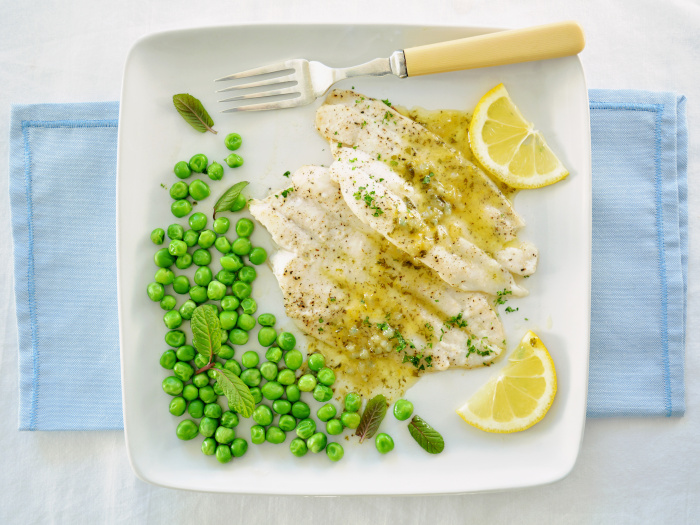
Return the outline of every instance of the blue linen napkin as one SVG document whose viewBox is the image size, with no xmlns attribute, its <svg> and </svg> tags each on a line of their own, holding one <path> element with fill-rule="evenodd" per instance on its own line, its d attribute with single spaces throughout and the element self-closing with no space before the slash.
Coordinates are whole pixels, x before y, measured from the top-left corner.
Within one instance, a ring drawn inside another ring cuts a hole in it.
<svg viewBox="0 0 700 525">
<path fill-rule="evenodd" d="M 90 430 L 122 428 L 116 287 L 115 179 L 118 103 L 14 106 L 11 119 L 10 188 L 15 256 L 15 289 L 19 332 L 20 430 Z M 684 379 L 683 374 L 687 264 L 687 208 L 685 99 L 668 93 L 594 90 L 590 91 L 593 165 L 593 249 L 591 344 L 588 416 L 678 416 L 684 413 Z"/>
</svg>

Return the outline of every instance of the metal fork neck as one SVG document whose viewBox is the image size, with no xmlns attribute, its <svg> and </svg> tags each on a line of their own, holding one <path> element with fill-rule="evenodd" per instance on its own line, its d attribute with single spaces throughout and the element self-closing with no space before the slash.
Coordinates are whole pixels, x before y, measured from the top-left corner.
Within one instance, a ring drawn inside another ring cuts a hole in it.
<svg viewBox="0 0 700 525">
<path fill-rule="evenodd" d="M 407 73 L 404 53 L 401 49 L 393 53 L 389 58 L 378 58 L 357 66 L 345 68 L 336 68 L 334 71 L 334 82 L 348 78 L 359 76 L 383 76 L 389 74 L 393 74 L 401 78 L 407 77 Z"/>
</svg>

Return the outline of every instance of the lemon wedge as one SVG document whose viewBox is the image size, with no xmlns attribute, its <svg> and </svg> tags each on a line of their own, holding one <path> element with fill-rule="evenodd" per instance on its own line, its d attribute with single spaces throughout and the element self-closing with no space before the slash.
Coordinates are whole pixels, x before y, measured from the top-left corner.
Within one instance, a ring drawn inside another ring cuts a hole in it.
<svg viewBox="0 0 700 525">
<path fill-rule="evenodd" d="M 550 408 L 556 393 L 557 387 L 555 367 L 551 357 L 543 343 L 535 333 L 528 331 L 510 357 L 508 365 L 495 377 L 490 380 L 473 395 L 457 412 L 469 424 L 487 432 L 500 433 L 510 433 L 525 430 L 541 420 Z"/>
<path fill-rule="evenodd" d="M 491 174 L 511 187 L 525 189 L 538 188 L 552 184 L 566 177 L 568 172 L 561 162 L 548 146 L 540 132 L 534 129 L 534 125 L 526 120 L 513 102 L 503 84 L 500 84 L 483 96 L 476 107 L 469 128 L 469 142 L 474 155 L 481 165 Z"/>
</svg>

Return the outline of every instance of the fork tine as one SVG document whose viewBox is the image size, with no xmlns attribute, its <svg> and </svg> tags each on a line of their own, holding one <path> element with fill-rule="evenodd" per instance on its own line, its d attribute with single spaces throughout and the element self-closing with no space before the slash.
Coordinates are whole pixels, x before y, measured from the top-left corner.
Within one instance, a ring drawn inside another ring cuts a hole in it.
<svg viewBox="0 0 700 525">
<path fill-rule="evenodd" d="M 280 83 L 290 82 L 295 81 L 296 77 L 295 74 L 289 74 L 291 75 L 282 76 L 260 81 L 241 84 L 225 88 L 217 91 L 217 93 L 232 91 L 234 90 L 258 87 Z"/>
<path fill-rule="evenodd" d="M 229 102 L 233 101 L 250 99 L 267 97 L 281 95 L 296 93 L 300 93 L 295 85 L 287 88 L 272 90 L 241 95 L 236 96 L 218 101 L 221 102 Z"/>
<path fill-rule="evenodd" d="M 275 72 L 294 68 L 287 62 L 281 62 L 247 70 L 245 71 L 226 76 L 215 80 L 215 82 L 231 80 Z"/>
<path fill-rule="evenodd" d="M 300 96 L 292 99 L 266 103 L 253 104 L 235 107 L 220 112 L 224 113 L 246 111 L 259 111 L 289 108 L 303 105 L 309 101 L 304 97 Z"/>
</svg>

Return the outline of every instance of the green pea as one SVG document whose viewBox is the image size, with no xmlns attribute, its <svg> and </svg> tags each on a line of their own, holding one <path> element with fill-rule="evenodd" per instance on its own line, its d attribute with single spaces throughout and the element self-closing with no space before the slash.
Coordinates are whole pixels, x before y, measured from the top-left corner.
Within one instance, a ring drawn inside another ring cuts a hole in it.
<svg viewBox="0 0 700 525">
<path fill-rule="evenodd" d="M 190 194 L 194 200 L 199 201 L 203 200 L 210 195 L 210 189 L 208 185 L 203 180 L 197 179 L 190 183 L 189 190 Z"/>
<path fill-rule="evenodd" d="M 239 416 L 235 413 L 231 411 L 227 411 L 222 413 L 220 422 L 221 426 L 228 428 L 235 428 L 239 423 Z"/>
<path fill-rule="evenodd" d="M 196 309 L 196 304 L 193 300 L 188 300 L 180 307 L 179 312 L 182 318 L 188 321 L 192 317 L 195 307 Z"/>
<path fill-rule="evenodd" d="M 165 232 L 162 228 L 155 228 L 151 233 L 150 237 L 152 242 L 157 245 L 161 245 L 162 244 L 164 240 Z"/>
<path fill-rule="evenodd" d="M 292 404 L 292 415 L 299 419 L 305 419 L 310 416 L 311 410 L 308 404 L 302 401 L 297 401 Z"/>
<path fill-rule="evenodd" d="M 228 253 L 226 256 L 220 258 L 219 261 L 223 269 L 228 271 L 235 272 L 242 268 L 244 264 L 241 259 L 237 255 Z"/>
<path fill-rule="evenodd" d="M 230 225 L 230 220 L 225 217 L 221 217 L 214 220 L 213 225 L 213 230 L 218 234 L 222 235 L 228 232 Z"/>
<path fill-rule="evenodd" d="M 242 139 L 240 135 L 236 133 L 229 133 L 225 138 L 225 144 L 226 148 L 232 151 L 236 150 L 240 147 L 242 143 Z"/>
<path fill-rule="evenodd" d="M 326 432 L 330 435 L 338 435 L 342 433 L 344 427 L 342 423 L 339 419 L 332 419 L 327 421 L 326 426 Z"/>
<path fill-rule="evenodd" d="M 188 401 L 192 401 L 198 398 L 198 388 L 192 384 L 187 384 L 184 388 L 182 394 L 183 398 Z"/>
<path fill-rule="evenodd" d="M 303 374 L 299 379 L 297 384 L 300 391 L 309 392 L 313 391 L 317 384 L 316 378 L 311 374 Z"/>
<path fill-rule="evenodd" d="M 242 369 L 240 365 L 237 361 L 233 359 L 229 359 L 224 365 L 224 369 L 228 370 L 232 372 L 237 376 L 240 376 L 242 372 Z"/>
<path fill-rule="evenodd" d="M 239 281 L 235 281 L 232 286 L 232 292 L 234 296 L 241 300 L 246 298 L 250 296 L 252 292 L 252 288 L 250 284 Z"/>
<path fill-rule="evenodd" d="M 344 450 L 342 446 L 338 443 L 333 442 L 328 444 L 326 448 L 326 453 L 329 459 L 334 462 L 340 461 L 344 455 Z"/>
<path fill-rule="evenodd" d="M 269 361 L 267 361 L 260 366 L 260 370 L 262 377 L 268 381 L 274 381 L 278 373 L 278 369 L 276 364 Z"/>
<path fill-rule="evenodd" d="M 323 355 L 319 353 L 315 353 L 308 357 L 308 366 L 310 370 L 316 371 L 320 371 L 325 365 L 325 359 Z"/>
<path fill-rule="evenodd" d="M 248 266 L 245 266 L 239 270 L 238 275 L 238 279 L 243 282 L 250 283 L 254 281 L 257 276 L 256 270 L 252 267 Z"/>
<path fill-rule="evenodd" d="M 290 432 L 294 430 L 296 426 L 296 422 L 295 418 L 286 414 L 280 416 L 278 425 L 281 430 L 285 432 Z"/>
<path fill-rule="evenodd" d="M 198 399 L 197 400 L 191 401 L 188 406 L 188 413 L 192 418 L 197 419 L 201 418 L 203 415 L 204 406 L 204 402 Z"/>
<path fill-rule="evenodd" d="M 198 241 L 198 245 L 203 249 L 207 249 L 214 245 L 217 238 L 216 234 L 212 230 L 204 229 L 199 234 Z"/>
<path fill-rule="evenodd" d="M 222 359 L 231 359 L 235 353 L 235 349 L 227 344 L 226 343 L 228 339 L 228 332 L 226 332 L 226 341 L 223 341 L 219 350 L 218 356 Z M 224 329 L 225 332 L 228 329 Z"/>
<path fill-rule="evenodd" d="M 414 408 L 413 404 L 409 401 L 403 399 L 399 399 L 395 404 L 393 410 L 394 415 L 397 420 L 404 421 L 408 419 L 412 415 Z"/>
<path fill-rule="evenodd" d="M 318 384 L 314 389 L 312 394 L 315 400 L 320 402 L 324 402 L 329 401 L 332 397 L 333 393 L 332 389 L 327 386 L 320 384 Z"/>
<path fill-rule="evenodd" d="M 255 425 L 251 427 L 251 442 L 254 444 L 261 444 L 265 442 L 265 428 L 259 425 Z"/>
<path fill-rule="evenodd" d="M 188 188 L 188 184 L 183 181 L 178 181 L 172 185 L 169 191 L 171 197 L 176 200 L 185 199 L 189 193 Z"/>
<path fill-rule="evenodd" d="M 199 433 L 206 437 L 212 437 L 215 433 L 218 427 L 218 421 L 213 418 L 205 416 L 201 420 L 199 426 Z"/>
<path fill-rule="evenodd" d="M 229 253 L 230 249 L 231 249 L 231 245 L 227 238 L 223 236 L 221 236 L 216 239 L 214 247 L 221 253 L 225 255 L 225 254 Z"/>
<path fill-rule="evenodd" d="M 211 438 L 207 438 L 202 441 L 201 449 L 204 454 L 209 456 L 214 455 L 217 447 L 215 440 Z"/>
<path fill-rule="evenodd" d="M 194 171 L 192 172 L 202 173 L 208 164 L 208 160 L 205 154 L 197 154 L 190 158 L 188 165 L 190 170 Z"/>
<path fill-rule="evenodd" d="M 148 285 L 147 289 L 147 293 L 150 299 L 155 302 L 158 302 L 162 300 L 165 294 L 164 291 L 164 287 L 161 283 L 153 282 Z"/>
<path fill-rule="evenodd" d="M 221 327 L 225 330 L 230 330 L 234 328 L 236 324 L 238 317 L 238 313 L 235 311 L 225 311 L 220 312 L 219 317 Z"/>
<path fill-rule="evenodd" d="M 169 406 L 169 410 L 171 414 L 178 417 L 184 414 L 187 404 L 183 397 L 173 397 L 170 402 Z"/>
<path fill-rule="evenodd" d="M 237 321 L 237 327 L 243 330 L 248 331 L 252 330 L 255 326 L 255 319 L 250 315 L 245 313 L 240 315 Z"/>
<path fill-rule="evenodd" d="M 242 457 L 246 452 L 248 448 L 248 443 L 245 439 L 241 438 L 235 438 L 230 447 L 231 447 L 232 455 L 237 458 Z"/>
<path fill-rule="evenodd" d="M 275 413 L 283 415 L 288 414 L 291 410 L 292 405 L 290 401 L 283 399 L 276 399 L 272 404 L 272 408 Z M 280 426 L 282 429 L 281 421 L 280 419 Z M 284 429 L 282 430 L 289 431 Z"/>
<path fill-rule="evenodd" d="M 274 363 L 278 363 L 282 358 L 282 350 L 277 347 L 271 347 L 266 351 L 265 358 L 269 361 Z"/>
<path fill-rule="evenodd" d="M 260 405 L 252 412 L 252 418 L 255 423 L 262 426 L 267 426 L 271 424 L 273 420 L 273 413 L 269 406 L 264 405 Z"/>
<path fill-rule="evenodd" d="M 192 211 L 192 204 L 188 200 L 183 199 L 175 201 L 171 204 L 171 211 L 174 216 L 179 218 L 183 217 L 187 215 Z"/>
<path fill-rule="evenodd" d="M 199 304 L 206 302 L 208 298 L 207 295 L 207 289 L 202 286 L 194 286 L 190 288 L 189 295 L 192 301 Z"/>
<path fill-rule="evenodd" d="M 375 438 L 375 445 L 380 454 L 384 454 L 388 453 L 394 449 L 394 442 L 392 438 L 388 434 L 384 433 L 378 433 Z"/>
<path fill-rule="evenodd" d="M 290 350 L 285 353 L 284 358 L 285 363 L 287 367 L 292 370 L 297 370 L 302 366 L 303 362 L 303 356 L 299 350 Z"/>
<path fill-rule="evenodd" d="M 186 253 L 181 256 L 177 257 L 175 264 L 178 269 L 185 269 L 189 268 L 192 264 L 193 258 L 189 253 Z"/>
<path fill-rule="evenodd" d="M 221 306 L 224 311 L 235 311 L 238 307 L 240 303 L 236 297 L 232 296 L 225 296 L 221 301 Z"/>
<path fill-rule="evenodd" d="M 235 254 L 240 256 L 247 255 L 250 251 L 252 247 L 250 240 L 244 237 L 240 237 L 234 241 L 231 245 L 231 251 Z"/>
<path fill-rule="evenodd" d="M 219 301 L 225 296 L 227 289 L 226 285 L 218 281 L 214 280 L 209 283 L 207 290 L 207 297 L 211 300 L 215 301 Z"/>
<path fill-rule="evenodd" d="M 296 382 L 296 377 L 294 371 L 289 369 L 282 369 L 278 374 L 277 381 L 281 384 L 285 386 L 291 385 Z"/>
<path fill-rule="evenodd" d="M 175 310 L 170 310 L 164 314 L 163 320 L 165 325 L 168 329 L 175 329 L 181 326 L 183 321 L 181 316 L 179 312 Z"/>
<path fill-rule="evenodd" d="M 161 356 L 160 360 L 160 364 L 163 368 L 171 370 L 177 362 L 176 352 L 171 349 L 164 352 Z"/>
<path fill-rule="evenodd" d="M 286 351 L 289 351 L 295 348 L 296 342 L 295 336 L 289 332 L 283 332 L 279 334 L 277 339 L 277 343 L 280 348 Z"/>
<path fill-rule="evenodd" d="M 252 368 L 257 366 L 259 362 L 259 358 L 258 354 L 254 351 L 246 351 L 241 358 L 241 363 L 244 367 L 248 368 Z"/>
<path fill-rule="evenodd" d="M 200 266 L 195 272 L 194 277 L 194 281 L 197 285 L 202 286 L 207 286 L 212 281 L 213 277 L 212 272 L 209 267 L 205 266 Z"/>
<path fill-rule="evenodd" d="M 291 441 L 290 446 L 290 450 L 293 455 L 297 457 L 302 457 L 307 454 L 308 448 L 304 440 L 298 437 Z"/>
<path fill-rule="evenodd" d="M 296 431 L 297 436 L 302 439 L 307 439 L 311 437 L 316 431 L 316 424 L 314 420 L 306 418 L 300 421 L 297 426 Z"/>
<path fill-rule="evenodd" d="M 211 262 L 211 255 L 209 251 L 205 249 L 196 249 L 192 256 L 194 264 L 198 266 L 208 266 Z"/>
<path fill-rule="evenodd" d="M 181 179 L 187 179 L 191 174 L 191 170 L 187 162 L 183 161 L 180 161 L 175 164 L 174 168 L 174 172 L 177 177 Z"/>
<path fill-rule="evenodd" d="M 235 438 L 235 431 L 234 429 L 221 426 L 217 426 L 214 437 L 217 442 L 223 444 L 230 444 Z"/>
<path fill-rule="evenodd" d="M 249 387 L 253 387 L 258 386 L 261 382 L 261 375 L 259 370 L 255 368 L 250 368 L 252 369 L 247 369 L 242 372 L 240 376 L 242 381 Z"/>
<path fill-rule="evenodd" d="M 267 253 L 265 249 L 261 247 L 255 247 L 250 250 L 249 256 L 249 260 L 252 264 L 256 265 L 260 265 L 264 263 L 267 259 Z"/>
<path fill-rule="evenodd" d="M 201 368 L 208 364 L 209 360 L 209 358 L 199 353 L 198 352 L 195 356 L 194 361 L 196 367 L 197 365 L 197 368 Z"/>
<path fill-rule="evenodd" d="M 196 212 L 189 217 L 188 221 L 190 226 L 192 230 L 197 231 L 203 230 L 207 224 L 207 217 L 204 213 Z"/>
<path fill-rule="evenodd" d="M 169 244 L 168 249 L 169 253 L 173 256 L 177 257 L 183 255 L 187 252 L 187 245 L 184 241 L 180 240 L 172 240 Z"/>
<path fill-rule="evenodd" d="M 174 291 L 179 294 L 185 294 L 189 292 L 190 286 L 189 279 L 185 276 L 179 276 L 174 278 L 172 283 Z"/>
<path fill-rule="evenodd" d="M 218 396 L 224 395 L 223 389 L 219 383 L 217 382 L 213 384 L 212 387 L 217 395 Z M 207 371 L 210 372 L 211 370 Z"/>
<path fill-rule="evenodd" d="M 283 443 L 286 439 L 286 433 L 279 428 L 280 427 L 272 426 L 266 430 L 266 440 L 271 443 L 275 444 L 279 444 Z"/>
<path fill-rule="evenodd" d="M 249 336 L 247 332 L 237 328 L 235 328 L 229 331 L 229 340 L 232 344 L 237 345 L 244 345 L 248 342 Z"/>
<path fill-rule="evenodd" d="M 207 174 L 211 180 L 220 180 L 223 178 L 224 172 L 222 165 L 215 161 L 207 167 Z"/>
<path fill-rule="evenodd" d="M 287 400 L 293 403 L 298 402 L 301 398 L 301 392 L 297 385 L 289 385 L 285 387 L 285 392 Z"/>
<path fill-rule="evenodd" d="M 197 388 L 201 388 L 205 386 L 209 385 L 209 381 L 210 379 L 207 374 L 202 372 L 193 376 L 193 383 Z"/>
<path fill-rule="evenodd" d="M 154 257 L 154 261 L 157 266 L 163 268 L 167 268 L 171 266 L 175 261 L 175 257 L 170 254 L 168 248 L 162 248 L 155 253 Z"/>
<path fill-rule="evenodd" d="M 262 400 L 262 396 L 261 389 L 258 387 L 254 387 L 249 389 L 252 396 L 256 405 L 260 403 Z"/>
<path fill-rule="evenodd" d="M 223 464 L 230 462 L 232 458 L 231 448 L 227 445 L 222 444 L 217 446 L 215 455 L 217 460 L 218 461 Z"/>
<path fill-rule="evenodd" d="M 240 155 L 234 154 L 230 154 L 224 159 L 228 166 L 232 168 L 236 168 L 241 166 L 243 163 L 243 159 Z"/>
<path fill-rule="evenodd" d="M 265 398 L 271 400 L 275 400 L 281 398 L 284 394 L 284 387 L 279 382 L 275 381 L 267 381 L 261 388 L 262 393 Z"/>
<path fill-rule="evenodd" d="M 262 313 L 264 314 L 259 315 L 257 320 L 260 325 L 264 327 L 271 327 L 275 325 L 276 321 L 275 315 L 267 313 Z"/>
<path fill-rule="evenodd" d="M 257 302 L 253 299 L 249 297 L 241 301 L 240 305 L 244 313 L 250 315 L 254 314 L 257 310 Z"/>
<path fill-rule="evenodd" d="M 216 401 L 218 397 L 214 390 L 212 386 L 206 386 L 199 389 L 199 398 L 206 404 L 212 403 Z"/>
<path fill-rule="evenodd" d="M 235 282 L 236 278 L 236 273 L 225 270 L 221 270 L 217 273 L 216 278 L 217 280 L 228 286 L 230 286 Z"/>
<path fill-rule="evenodd" d="M 319 383 L 324 385 L 329 386 L 333 385 L 336 379 L 334 372 L 329 367 L 325 367 L 317 372 L 317 379 Z"/>
<path fill-rule="evenodd" d="M 307 441 L 307 446 L 309 450 L 313 453 L 318 453 L 324 450 L 327 443 L 327 439 L 325 433 L 317 432 L 310 437 Z"/>
<path fill-rule="evenodd" d="M 161 300 L 160 303 L 160 307 L 164 310 L 168 311 L 174 309 L 176 306 L 176 300 L 173 296 L 169 295 L 165 295 Z"/>
<path fill-rule="evenodd" d="M 184 232 L 183 240 L 188 247 L 194 247 L 197 243 L 199 239 L 199 232 L 191 229 Z"/>
<path fill-rule="evenodd" d="M 352 429 L 356 429 L 359 425 L 361 418 L 358 412 L 342 412 L 340 420 L 344 427 Z"/>
<path fill-rule="evenodd" d="M 240 237 L 250 237 L 254 230 L 254 223 L 250 219 L 242 218 L 237 221 L 235 228 L 236 234 Z"/>
<path fill-rule="evenodd" d="M 184 236 L 184 229 L 182 225 L 175 223 L 168 225 L 167 231 L 167 235 L 169 239 L 174 240 L 182 240 Z"/>
<path fill-rule="evenodd" d="M 180 422 L 177 427 L 176 432 L 177 437 L 182 440 L 189 440 L 193 439 L 197 436 L 198 432 L 198 427 L 194 421 L 186 419 Z"/>
<path fill-rule="evenodd" d="M 168 268 L 159 268 L 156 273 L 154 277 L 155 282 L 159 283 L 163 285 L 168 285 L 173 283 L 175 279 L 175 274 Z"/>
<path fill-rule="evenodd" d="M 277 337 L 276 329 L 272 328 L 263 326 L 258 333 L 258 340 L 261 346 L 265 347 L 269 347 L 274 344 Z"/>
<path fill-rule="evenodd" d="M 186 340 L 185 333 L 179 330 L 172 330 L 167 332 L 165 337 L 165 341 L 169 346 L 174 347 L 179 347 L 185 344 Z"/>
<path fill-rule="evenodd" d="M 235 198 L 231 208 L 231 211 L 235 212 L 243 210 L 246 206 L 247 204 L 247 200 L 245 196 L 241 193 Z"/>
<path fill-rule="evenodd" d="M 337 410 L 335 406 L 331 403 L 327 403 L 318 409 L 317 416 L 319 420 L 325 422 L 335 417 Z"/>
<path fill-rule="evenodd" d="M 174 366 L 173 371 L 174 375 L 183 381 L 187 381 L 191 378 L 194 373 L 193 367 L 187 362 L 180 361 Z"/>
<path fill-rule="evenodd" d="M 204 415 L 209 418 L 218 419 L 222 416 L 223 411 L 220 405 L 216 403 L 210 403 L 205 405 L 204 411 Z"/>
</svg>

